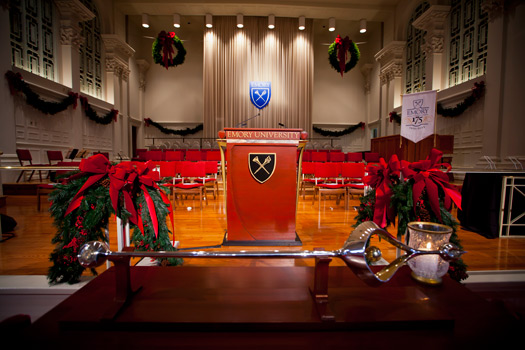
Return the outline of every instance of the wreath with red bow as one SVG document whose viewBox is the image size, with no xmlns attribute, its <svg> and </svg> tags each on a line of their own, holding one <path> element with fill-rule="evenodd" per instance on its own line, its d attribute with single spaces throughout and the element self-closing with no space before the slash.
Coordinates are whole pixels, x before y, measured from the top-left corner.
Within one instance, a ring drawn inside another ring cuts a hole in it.
<svg viewBox="0 0 525 350">
<path fill-rule="evenodd" d="M 152 47 L 153 59 L 156 64 L 163 65 L 167 69 L 184 63 L 186 52 L 181 40 L 176 36 L 174 32 L 161 31 L 157 38 L 154 42 Z M 177 51 L 177 54 L 174 58 L 174 47 Z"/>
<path fill-rule="evenodd" d="M 360 52 L 358 46 L 351 40 L 347 36 L 343 39 L 338 35 L 334 42 L 330 45 L 328 49 L 329 59 L 330 65 L 338 72 L 343 76 L 344 73 L 346 73 L 355 67 L 360 57 Z M 347 63 L 347 54 L 350 53 L 350 59 Z"/>
</svg>

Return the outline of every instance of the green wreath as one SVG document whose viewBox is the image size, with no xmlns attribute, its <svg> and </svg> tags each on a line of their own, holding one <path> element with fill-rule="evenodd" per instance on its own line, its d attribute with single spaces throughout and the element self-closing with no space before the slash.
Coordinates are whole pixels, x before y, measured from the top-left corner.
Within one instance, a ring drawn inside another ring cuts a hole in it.
<svg viewBox="0 0 525 350">
<path fill-rule="evenodd" d="M 162 31 L 155 40 L 152 47 L 153 59 L 155 63 L 167 67 L 165 68 L 172 67 L 183 64 L 184 63 L 186 51 L 181 40 L 176 36 L 174 32 L 168 32 Z M 172 59 L 164 59 L 164 56 L 162 52 L 164 47 L 163 42 L 166 40 L 171 40 L 173 45 L 177 51 L 177 55 Z"/>
<path fill-rule="evenodd" d="M 348 51 L 351 56 L 349 61 L 345 64 L 345 68 L 344 73 L 346 73 L 356 66 L 356 65 L 359 60 L 360 56 L 360 52 L 357 45 L 351 40 L 348 42 L 350 43 Z M 338 73 L 342 73 L 337 55 L 337 47 L 338 41 L 342 41 L 339 34 L 335 41 L 330 45 L 328 49 L 329 59 L 330 64 L 334 70 L 336 70 Z M 346 36 L 345 40 L 348 38 Z"/>
</svg>

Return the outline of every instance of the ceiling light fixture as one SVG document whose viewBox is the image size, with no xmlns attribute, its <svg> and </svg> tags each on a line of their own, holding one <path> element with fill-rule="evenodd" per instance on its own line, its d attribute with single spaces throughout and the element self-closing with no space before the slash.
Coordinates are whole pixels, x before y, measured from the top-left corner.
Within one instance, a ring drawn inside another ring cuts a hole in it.
<svg viewBox="0 0 525 350">
<path fill-rule="evenodd" d="M 275 27 L 275 15 L 272 14 L 268 16 L 268 28 L 270 29 L 274 29 Z"/>
<path fill-rule="evenodd" d="M 367 30 L 367 23 L 366 18 L 365 20 L 364 18 L 360 20 L 360 33 L 365 33 Z"/>
<path fill-rule="evenodd" d="M 181 27 L 180 20 L 180 15 L 178 14 L 173 14 L 173 25 L 175 28 L 179 28 Z"/>
<path fill-rule="evenodd" d="M 330 19 L 329 17 L 329 31 L 335 31 L 335 18 L 331 17 Z"/>
<path fill-rule="evenodd" d="M 304 16 L 300 16 L 299 19 L 299 30 L 304 30 L 305 28 L 305 18 Z"/>
<path fill-rule="evenodd" d="M 148 14 L 144 13 L 142 15 L 142 26 L 145 28 L 149 28 L 150 24 L 149 26 L 149 19 Z"/>
<path fill-rule="evenodd" d="M 207 28 L 211 28 L 213 27 L 212 22 L 212 15 L 210 14 L 206 14 L 205 19 L 206 26 Z"/>
<path fill-rule="evenodd" d="M 239 28 L 243 28 L 244 24 L 243 26 L 243 14 L 237 14 L 237 27 Z"/>
</svg>

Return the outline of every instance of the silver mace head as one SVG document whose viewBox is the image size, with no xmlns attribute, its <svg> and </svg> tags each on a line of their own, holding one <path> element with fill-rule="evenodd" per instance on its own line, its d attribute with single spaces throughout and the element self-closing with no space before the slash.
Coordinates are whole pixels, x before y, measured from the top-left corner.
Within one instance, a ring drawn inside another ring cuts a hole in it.
<svg viewBox="0 0 525 350">
<path fill-rule="evenodd" d="M 353 230 L 341 249 L 332 251 L 317 250 L 311 251 L 306 250 L 300 251 L 282 251 L 278 250 L 266 251 L 180 251 L 112 252 L 107 244 L 99 241 L 94 241 L 84 244 L 78 254 L 79 263 L 84 267 L 91 268 L 99 266 L 107 260 L 111 260 L 120 257 L 144 257 L 165 258 L 169 257 L 190 258 L 302 258 L 341 258 L 359 278 L 371 285 L 379 285 L 390 280 L 400 267 L 414 257 L 421 255 L 435 254 L 447 261 L 452 261 L 460 258 L 465 252 L 452 243 L 444 243 L 439 250 L 431 251 L 423 251 L 412 248 L 400 242 L 395 238 L 372 221 L 368 221 L 361 224 Z M 401 250 L 405 251 L 404 255 L 400 256 L 386 266 L 378 265 L 372 268 L 382 257 L 380 248 L 370 245 L 370 240 L 375 234 Z"/>
</svg>

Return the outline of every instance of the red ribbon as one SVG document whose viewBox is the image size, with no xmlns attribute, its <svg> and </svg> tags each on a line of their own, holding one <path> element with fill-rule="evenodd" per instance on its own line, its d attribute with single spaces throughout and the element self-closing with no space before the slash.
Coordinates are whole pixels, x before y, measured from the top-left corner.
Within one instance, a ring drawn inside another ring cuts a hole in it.
<svg viewBox="0 0 525 350">
<path fill-rule="evenodd" d="M 86 159 L 82 159 L 79 168 L 82 173 L 88 173 L 92 174 L 86 181 L 77 193 L 73 198 L 68 207 L 65 214 L 66 216 L 74 210 L 78 208 L 80 204 L 84 197 L 84 192 L 91 186 L 108 174 L 111 167 L 111 165 L 106 157 L 101 154 L 96 154 Z"/>
<path fill-rule="evenodd" d="M 432 149 L 430 155 L 424 160 L 410 164 L 403 162 L 402 171 L 404 176 L 408 179 L 414 179 L 413 193 L 414 209 L 421 194 L 425 188 L 426 189 L 431 207 L 437 218 L 442 222 L 439 203 L 439 187 L 443 189 L 445 196 L 444 201 L 444 205 L 447 210 L 450 210 L 453 201 L 461 210 L 461 195 L 456 186 L 452 185 L 448 182 L 448 178 L 447 174 L 440 170 L 440 167 L 445 166 L 448 172 L 451 167 L 449 163 L 439 163 L 442 157 L 442 152 L 436 149 Z"/>
<path fill-rule="evenodd" d="M 156 238 L 158 238 L 158 221 L 154 204 L 152 199 L 147 189 L 148 186 L 159 190 L 162 198 L 168 207 L 171 205 L 169 199 L 156 183 L 155 172 L 151 171 L 155 165 L 150 162 L 134 166 L 132 162 L 122 162 L 116 165 L 112 166 L 106 157 L 101 154 L 97 154 L 81 161 L 80 168 L 82 174 L 89 173 L 89 177 L 71 201 L 66 211 L 65 215 L 67 215 L 79 207 L 84 198 L 84 194 L 86 190 L 108 174 L 110 181 L 110 186 L 109 191 L 113 209 L 117 215 L 117 212 L 120 193 L 123 195 L 125 207 L 130 213 L 129 221 L 137 225 L 144 235 L 143 221 L 141 217 L 135 208 L 133 198 L 136 186 L 143 191 L 151 218 Z M 169 213 L 171 219 L 173 236 L 174 234 L 174 221 L 171 209 Z"/>
<path fill-rule="evenodd" d="M 400 163 L 395 153 L 390 159 L 388 165 L 383 158 L 380 158 L 379 164 L 367 166 L 367 175 L 364 180 L 365 183 L 375 189 L 376 193 L 376 200 L 374 208 L 374 216 L 373 221 L 381 227 L 384 228 L 387 224 L 387 220 L 394 223 L 395 217 L 395 209 L 390 207 L 390 200 L 392 195 L 391 186 L 392 183 L 390 177 L 393 176 L 399 177 L 400 171 Z"/>
<path fill-rule="evenodd" d="M 174 52 L 173 45 L 173 40 L 175 36 L 175 32 L 169 32 L 161 31 L 159 34 L 158 39 L 161 46 L 162 44 L 163 56 L 163 62 L 166 69 L 168 69 L 168 62 L 171 63 L 173 62 L 173 56 Z"/>
<path fill-rule="evenodd" d="M 340 72 L 342 78 L 345 70 L 347 55 L 348 52 L 350 47 L 350 40 L 348 36 L 347 36 L 343 39 L 338 35 L 335 41 L 336 43 L 336 47 L 338 51 L 337 54 L 339 62 Z"/>
</svg>

